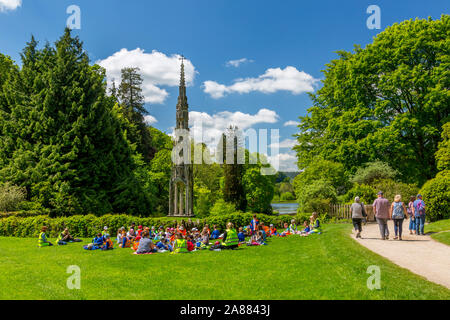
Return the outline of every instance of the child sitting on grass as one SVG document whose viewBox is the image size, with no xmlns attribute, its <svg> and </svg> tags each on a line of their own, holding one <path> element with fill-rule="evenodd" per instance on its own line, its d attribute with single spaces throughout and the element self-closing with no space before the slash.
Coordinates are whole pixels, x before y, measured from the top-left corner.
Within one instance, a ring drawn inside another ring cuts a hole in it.
<svg viewBox="0 0 450 320">
<path fill-rule="evenodd" d="M 105 241 L 104 242 L 104 238 L 101 233 L 98 233 L 94 238 L 90 244 L 84 246 L 84 249 L 89 250 L 93 250 L 100 249 L 102 248 Z"/>
<path fill-rule="evenodd" d="M 304 221 L 303 226 L 305 228 L 301 231 L 301 235 L 305 236 L 309 234 L 310 230 L 310 225 L 309 227 L 308 221 Z"/>
<path fill-rule="evenodd" d="M 172 247 L 169 243 L 168 245 L 167 239 L 163 238 L 156 244 L 158 251 L 158 252 L 162 253 L 168 251 L 172 252 Z"/>
<path fill-rule="evenodd" d="M 271 225 L 270 223 L 270 226 L 269 231 L 271 236 L 277 236 L 280 234 L 276 232 L 278 231 L 277 230 L 272 223 Z"/>
<path fill-rule="evenodd" d="M 220 231 L 218 229 L 216 225 L 214 225 L 214 229 L 211 235 L 211 239 L 215 239 L 213 240 L 219 239 L 220 235 Z"/>
<path fill-rule="evenodd" d="M 149 253 L 156 252 L 156 249 L 154 245 L 149 237 L 149 230 L 148 232 L 147 230 L 142 232 L 140 242 L 139 240 L 139 245 L 136 251 L 136 254 L 144 254 Z"/>
<path fill-rule="evenodd" d="M 318 218 L 318 214 L 315 212 L 314 211 L 312 215 L 310 218 L 310 229 L 313 229 L 308 233 L 311 234 L 315 234 L 313 233 L 321 234 L 321 226 L 320 221 Z"/>
<path fill-rule="evenodd" d="M 187 247 L 187 243 L 186 239 L 184 239 L 182 234 L 181 233 L 177 233 L 176 235 L 176 239 L 174 243 L 174 251 L 171 253 L 185 253 L 189 252 Z"/>
<path fill-rule="evenodd" d="M 290 226 L 289 224 L 289 229 L 291 234 L 297 234 L 298 232 L 298 231 L 295 219 L 292 219 L 291 222 Z"/>
<path fill-rule="evenodd" d="M 238 236 L 239 242 L 245 242 L 245 234 L 243 232 L 243 228 L 241 227 L 239 227 L 239 231 Z"/>
<path fill-rule="evenodd" d="M 105 225 L 102 232 L 102 236 L 110 235 L 109 234 L 108 227 L 106 226 Z"/>
<path fill-rule="evenodd" d="M 279 235 L 283 237 L 286 236 L 287 236 L 291 234 L 290 232 L 290 228 L 289 228 L 287 223 L 284 223 L 284 228 L 285 230 Z"/>
<path fill-rule="evenodd" d="M 189 252 L 193 251 L 195 248 L 194 238 L 192 234 L 191 234 L 187 236 L 187 248 Z"/>
<path fill-rule="evenodd" d="M 48 228 L 46 227 L 48 226 L 44 226 L 41 228 L 41 232 L 39 235 L 38 241 L 38 245 L 39 247 L 52 246 L 53 244 L 47 240 L 47 237 L 46 232 Z"/>
<path fill-rule="evenodd" d="M 110 238 L 109 234 L 108 234 L 103 237 L 104 239 L 104 243 L 101 249 L 104 250 L 109 250 L 113 249 L 113 243 L 111 239 Z"/>
</svg>

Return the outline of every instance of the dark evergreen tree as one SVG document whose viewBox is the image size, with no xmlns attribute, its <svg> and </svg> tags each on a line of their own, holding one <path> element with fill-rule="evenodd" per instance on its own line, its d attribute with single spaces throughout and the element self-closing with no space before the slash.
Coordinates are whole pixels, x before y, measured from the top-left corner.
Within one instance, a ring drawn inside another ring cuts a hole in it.
<svg viewBox="0 0 450 320">
<path fill-rule="evenodd" d="M 78 37 L 72 37 L 70 30 L 66 29 L 63 36 L 52 47 L 48 44 L 41 50 L 37 50 L 37 43 L 33 37 L 22 52 L 22 69 L 10 73 L 8 82 L 3 84 L 0 130 L 0 157 L 2 164 L 0 171 L 0 181 L 9 181 L 14 184 L 26 187 L 29 199 L 51 209 L 57 214 L 91 213 L 100 214 L 115 212 L 148 213 L 151 208 L 151 203 L 143 197 L 133 171 L 135 167 L 132 150 L 121 128 L 121 124 L 113 109 L 114 101 L 106 95 L 105 70 L 96 65 L 91 66 L 87 55 Z M 124 196 L 125 190 L 128 201 L 124 203 L 117 200 Z"/>
<path fill-rule="evenodd" d="M 247 206 L 246 197 L 243 185 L 244 164 L 238 163 L 238 149 L 242 147 L 238 132 L 238 128 L 230 126 L 226 132 L 222 136 L 222 142 L 221 140 L 223 151 L 222 155 L 223 157 L 224 183 L 223 196 L 225 201 L 234 204 L 237 210 L 245 211 Z M 229 143 L 227 148 L 227 141 L 232 141 L 232 143 Z M 227 151 L 229 155 L 227 160 Z M 232 152 L 232 161 L 230 155 Z"/>
<path fill-rule="evenodd" d="M 148 114 L 148 113 L 144 106 L 145 102 L 141 87 L 143 80 L 139 72 L 139 68 L 125 68 L 121 70 L 121 83 L 117 92 L 117 96 L 122 107 L 123 113 L 128 120 L 130 124 L 128 132 L 128 138 L 132 143 L 136 144 L 136 150 L 143 155 L 144 161 L 149 162 L 155 156 L 155 150 L 152 146 L 151 136 L 146 124 L 144 116 Z"/>
</svg>

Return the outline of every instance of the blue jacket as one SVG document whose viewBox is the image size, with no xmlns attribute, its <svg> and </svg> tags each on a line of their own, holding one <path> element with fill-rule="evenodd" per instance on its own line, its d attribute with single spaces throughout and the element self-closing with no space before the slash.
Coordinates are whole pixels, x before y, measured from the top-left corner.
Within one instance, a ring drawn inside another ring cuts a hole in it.
<svg viewBox="0 0 450 320">
<path fill-rule="evenodd" d="M 245 240 L 245 236 L 243 232 L 239 232 L 238 234 L 238 238 L 240 242 L 244 242 Z"/>
<path fill-rule="evenodd" d="M 104 240 L 103 236 L 101 237 L 95 237 L 92 242 L 95 246 L 102 246 L 104 242 Z"/>
<path fill-rule="evenodd" d="M 218 239 L 220 235 L 220 231 L 218 230 L 214 230 L 211 235 L 211 238 L 214 239 Z"/>
</svg>

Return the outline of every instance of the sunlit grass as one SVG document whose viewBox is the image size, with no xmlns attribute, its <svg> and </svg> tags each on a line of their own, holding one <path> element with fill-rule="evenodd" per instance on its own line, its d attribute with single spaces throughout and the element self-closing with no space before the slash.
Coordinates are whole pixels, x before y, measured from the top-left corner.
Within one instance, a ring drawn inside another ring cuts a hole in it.
<svg viewBox="0 0 450 320">
<path fill-rule="evenodd" d="M 450 291 L 395 265 L 365 248 L 349 237 L 351 225 L 327 225 L 323 234 L 306 237 L 294 236 L 287 238 L 275 238 L 265 247 L 244 247 L 238 250 L 217 252 L 205 251 L 174 255 L 166 253 L 140 256 L 132 255 L 131 249 L 115 249 L 111 251 L 89 251 L 81 249 L 84 243 L 75 243 L 64 246 L 37 248 L 37 239 L 0 238 L 0 299 L 7 299 L 409 299 L 450 299 Z M 78 265 L 81 269 L 81 290 L 69 290 L 65 284 L 69 275 L 66 271 L 69 265 Z M 366 272 L 369 265 L 378 265 L 381 270 L 381 290 L 368 290 L 366 283 L 369 276 Z"/>
</svg>

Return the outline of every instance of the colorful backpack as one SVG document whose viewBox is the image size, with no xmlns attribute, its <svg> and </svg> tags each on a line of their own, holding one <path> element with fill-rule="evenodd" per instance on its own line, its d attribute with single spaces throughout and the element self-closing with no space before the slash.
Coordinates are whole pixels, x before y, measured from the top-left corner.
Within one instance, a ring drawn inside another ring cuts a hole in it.
<svg viewBox="0 0 450 320">
<path fill-rule="evenodd" d="M 394 204 L 392 216 L 393 219 L 404 219 L 403 203 L 401 202 L 394 202 Z"/>
<path fill-rule="evenodd" d="M 425 210 L 423 201 L 421 199 L 417 204 L 417 209 L 420 215 L 424 215 L 425 214 Z"/>
</svg>

